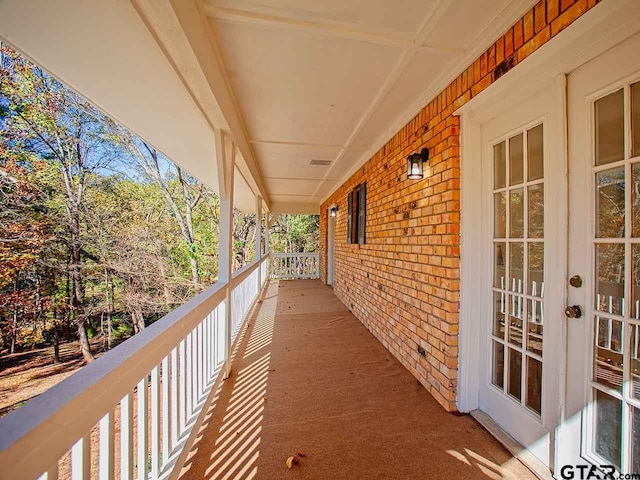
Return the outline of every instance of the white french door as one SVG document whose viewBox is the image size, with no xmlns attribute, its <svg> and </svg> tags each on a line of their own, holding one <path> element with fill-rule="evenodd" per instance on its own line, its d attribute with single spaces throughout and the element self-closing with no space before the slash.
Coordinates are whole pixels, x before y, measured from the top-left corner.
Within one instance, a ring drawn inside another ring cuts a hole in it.
<svg viewBox="0 0 640 480">
<path fill-rule="evenodd" d="M 552 435 L 558 419 L 558 366 L 560 362 L 562 317 L 564 300 L 563 281 L 566 252 L 564 219 L 558 216 L 566 202 L 566 181 L 562 148 L 563 119 L 562 98 L 564 86 L 554 82 L 527 101 L 499 115 L 482 126 L 483 196 L 482 209 L 486 227 L 483 250 L 491 264 L 483 291 L 485 306 L 483 346 L 479 407 L 496 421 L 503 429 L 547 466 L 551 466 L 553 459 Z"/>
<path fill-rule="evenodd" d="M 569 275 L 573 280 L 568 288 L 568 304 L 576 307 L 567 320 L 567 372 L 566 411 L 559 437 L 559 464 L 581 464 L 612 465 L 623 473 L 640 473 L 640 236 L 640 55 L 640 36 L 636 35 L 580 67 L 568 76 L 569 206 Z"/>
</svg>

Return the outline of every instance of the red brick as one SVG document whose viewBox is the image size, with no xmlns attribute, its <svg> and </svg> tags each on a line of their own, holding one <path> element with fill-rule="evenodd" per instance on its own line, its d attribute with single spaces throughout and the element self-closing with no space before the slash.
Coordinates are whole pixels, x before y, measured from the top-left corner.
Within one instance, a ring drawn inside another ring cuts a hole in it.
<svg viewBox="0 0 640 480">
<path fill-rule="evenodd" d="M 513 29 L 509 29 L 505 34 L 504 36 L 505 48 L 505 57 L 508 57 L 514 53 L 513 40 Z"/>
<path fill-rule="evenodd" d="M 587 10 L 587 0 L 579 0 L 565 11 L 551 23 L 551 35 L 554 36 L 565 28 L 574 21 Z"/>
<path fill-rule="evenodd" d="M 546 7 L 547 13 L 546 11 L 547 22 L 551 22 L 554 19 L 560 14 L 559 5 L 559 0 L 547 0 L 547 9 Z"/>
<path fill-rule="evenodd" d="M 545 1 L 541 0 L 534 8 L 534 18 L 535 34 L 539 33 L 547 24 L 546 18 L 546 14 Z"/>
<path fill-rule="evenodd" d="M 521 19 L 514 25 L 513 30 L 513 34 L 514 38 L 513 45 L 514 51 L 521 47 L 524 43 L 523 32 L 523 20 Z"/>
<path fill-rule="evenodd" d="M 525 15 L 523 19 L 523 25 L 524 31 L 523 42 L 525 43 L 531 39 L 534 35 L 534 9 L 528 11 Z"/>
<path fill-rule="evenodd" d="M 505 56 L 505 40 L 504 36 L 498 39 L 495 46 L 496 50 L 496 64 L 500 63 L 504 60 Z"/>
<path fill-rule="evenodd" d="M 496 65 L 496 61 L 495 44 L 489 48 L 489 49 L 487 53 L 487 66 L 488 72 L 490 72 L 494 70 Z"/>
</svg>

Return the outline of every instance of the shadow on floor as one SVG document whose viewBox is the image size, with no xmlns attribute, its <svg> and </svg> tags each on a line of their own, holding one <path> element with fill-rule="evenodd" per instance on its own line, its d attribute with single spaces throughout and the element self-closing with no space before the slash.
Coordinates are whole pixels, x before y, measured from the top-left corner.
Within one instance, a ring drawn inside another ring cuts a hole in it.
<svg viewBox="0 0 640 480">
<path fill-rule="evenodd" d="M 470 416 L 457 417 L 448 414 L 415 379 L 335 297 L 332 290 L 315 279 L 270 283 L 237 346 L 230 379 L 223 382 L 181 476 L 181 480 L 284 479 L 531 479 L 536 478 Z M 296 456 L 298 463 L 289 470 L 285 463 L 289 456 Z"/>
</svg>

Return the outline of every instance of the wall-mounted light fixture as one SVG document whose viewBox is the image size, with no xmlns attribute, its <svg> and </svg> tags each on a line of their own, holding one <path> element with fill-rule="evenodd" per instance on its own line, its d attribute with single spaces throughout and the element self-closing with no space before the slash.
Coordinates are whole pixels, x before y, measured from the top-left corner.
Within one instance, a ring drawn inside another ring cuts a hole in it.
<svg viewBox="0 0 640 480">
<path fill-rule="evenodd" d="M 335 217 L 337 216 L 338 206 L 336 206 L 330 209 L 330 215 L 331 217 Z"/>
<path fill-rule="evenodd" d="M 424 165 L 429 159 L 429 151 L 427 148 L 423 148 L 421 152 L 412 154 L 407 157 L 407 178 L 412 180 L 423 179 L 423 171 Z"/>
</svg>

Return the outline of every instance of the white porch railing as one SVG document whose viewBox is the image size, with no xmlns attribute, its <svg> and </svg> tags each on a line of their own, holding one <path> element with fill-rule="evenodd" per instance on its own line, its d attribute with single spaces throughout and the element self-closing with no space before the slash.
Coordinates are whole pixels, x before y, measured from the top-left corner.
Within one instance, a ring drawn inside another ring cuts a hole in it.
<svg viewBox="0 0 640 480">
<path fill-rule="evenodd" d="M 85 480 L 92 478 L 108 480 L 118 477 L 123 480 L 176 479 L 211 401 L 209 392 L 216 388 L 228 355 L 225 349 L 226 340 L 225 301 L 227 290 L 231 288 L 232 333 L 235 337 L 267 277 L 267 254 L 259 260 L 235 273 L 230 283 L 216 284 L 57 385 L 0 420 L 0 479 L 17 480 L 71 478 Z"/>
<path fill-rule="evenodd" d="M 271 264 L 270 266 L 271 278 L 278 279 L 304 279 L 319 278 L 319 252 L 311 253 L 271 253 Z"/>
</svg>

